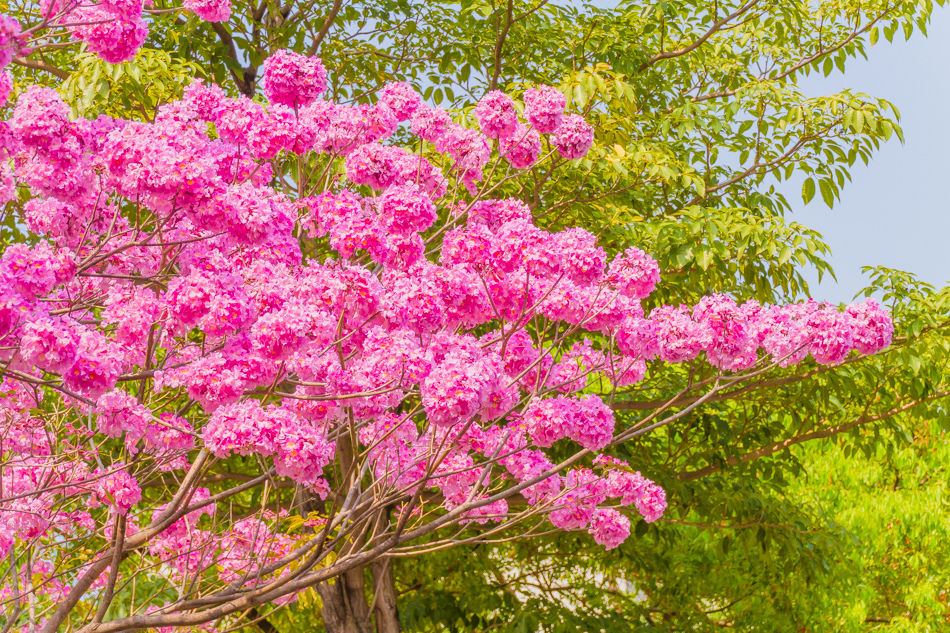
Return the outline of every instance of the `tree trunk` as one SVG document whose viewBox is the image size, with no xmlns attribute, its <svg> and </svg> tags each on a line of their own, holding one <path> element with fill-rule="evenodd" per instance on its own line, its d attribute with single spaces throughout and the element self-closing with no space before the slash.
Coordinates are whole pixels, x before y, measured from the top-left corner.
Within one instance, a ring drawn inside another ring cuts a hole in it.
<svg viewBox="0 0 950 633">
<path fill-rule="evenodd" d="M 369 606 L 366 597 L 363 568 L 349 570 L 332 581 L 317 585 L 316 589 L 322 599 L 322 613 L 327 633 L 371 633 L 371 623 Z"/>
<path fill-rule="evenodd" d="M 392 559 L 381 559 L 371 563 L 373 598 L 372 606 L 368 603 L 365 582 L 365 567 L 351 570 L 329 582 L 321 583 L 315 587 L 322 600 L 322 613 L 327 633 L 371 633 L 374 619 L 376 633 L 400 633 L 400 629 L 393 571 Z"/>
<path fill-rule="evenodd" d="M 374 561 L 371 566 L 375 595 L 372 613 L 368 604 L 364 580 L 364 569 L 354 569 L 334 579 L 332 584 L 323 582 L 315 587 L 322 600 L 322 615 L 327 633 L 371 633 L 374 619 L 376 633 L 400 633 L 400 628 L 391 560 L 385 560 Z"/>
<path fill-rule="evenodd" d="M 365 584 L 366 566 L 350 570 L 328 582 L 321 583 L 315 587 L 322 600 L 322 615 L 327 633 L 372 633 L 374 618 L 376 633 L 399 633 L 400 629 L 396 604 L 396 596 L 391 559 L 382 559 L 371 562 L 368 567 L 372 574 L 373 604 L 368 602 Z M 340 461 L 340 472 L 355 472 L 353 449 L 344 436 L 337 443 L 337 456 Z M 305 490 L 301 490 L 301 513 L 306 516 L 313 511 L 325 512 L 325 503 Z M 375 519 L 375 533 L 384 533 L 390 519 L 390 509 L 386 508 L 379 511 Z M 360 536 L 352 546 L 358 549 L 366 544 Z"/>
<path fill-rule="evenodd" d="M 400 629 L 393 571 L 393 559 L 386 558 L 372 562 L 372 570 L 374 585 L 374 614 L 377 633 L 399 633 Z"/>
</svg>

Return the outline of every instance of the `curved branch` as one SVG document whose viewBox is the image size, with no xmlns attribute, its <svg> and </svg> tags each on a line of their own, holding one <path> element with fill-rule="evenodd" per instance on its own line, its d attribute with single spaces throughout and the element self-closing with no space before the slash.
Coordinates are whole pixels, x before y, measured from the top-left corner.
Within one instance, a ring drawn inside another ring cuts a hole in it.
<svg viewBox="0 0 950 633">
<path fill-rule="evenodd" d="M 312 56 L 316 53 L 320 45 L 328 33 L 338 14 L 342 6 L 342 0 L 334 0 L 334 3 L 321 29 L 315 37 L 308 50 L 308 55 Z"/>
<path fill-rule="evenodd" d="M 68 79 L 70 75 L 66 72 L 41 60 L 37 60 L 20 57 L 13 57 L 13 63 L 26 68 L 48 72 L 60 79 Z"/>
<path fill-rule="evenodd" d="M 666 59 L 673 58 L 687 54 L 691 52 L 703 44 L 724 26 L 731 21 L 745 13 L 758 4 L 759 0 L 751 0 L 731 14 L 716 22 L 696 41 L 691 45 L 672 51 L 665 52 L 655 55 L 642 64 L 638 70 L 641 72 L 657 62 Z"/>
<path fill-rule="evenodd" d="M 919 405 L 946 397 L 950 395 L 950 391 L 943 391 L 926 398 L 910 402 L 902 406 L 874 416 L 861 416 L 854 420 L 846 423 L 820 430 L 796 436 L 750 452 L 740 456 L 727 459 L 723 464 L 714 464 L 698 470 L 678 474 L 676 478 L 680 481 L 690 481 L 699 479 L 722 470 L 726 466 L 730 466 L 748 462 L 809 441 L 833 436 L 845 432 L 862 425 L 892 417 Z"/>
</svg>

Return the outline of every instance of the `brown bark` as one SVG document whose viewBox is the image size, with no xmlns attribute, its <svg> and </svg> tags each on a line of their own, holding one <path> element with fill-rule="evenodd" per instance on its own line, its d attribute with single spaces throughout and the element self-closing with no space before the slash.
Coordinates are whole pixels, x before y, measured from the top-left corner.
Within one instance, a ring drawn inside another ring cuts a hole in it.
<svg viewBox="0 0 950 633">
<path fill-rule="evenodd" d="M 320 583 L 315 587 L 322 600 L 322 613 L 325 627 L 328 633 L 371 633 L 370 611 L 366 597 L 363 568 L 356 568 L 348 571 L 334 579 L 332 584 L 328 582 Z"/>
<path fill-rule="evenodd" d="M 367 601 L 364 567 L 351 570 L 332 581 L 319 584 L 316 588 L 322 600 L 322 615 L 327 633 L 372 633 L 374 620 L 376 633 L 400 633 L 400 627 L 392 563 L 389 559 L 375 560 L 370 567 L 373 579 L 374 596 L 372 606 Z"/>
<path fill-rule="evenodd" d="M 393 570 L 393 559 L 385 558 L 373 562 L 372 571 L 374 586 L 374 613 L 376 628 L 376 633 L 400 633 L 400 628 Z"/>
</svg>

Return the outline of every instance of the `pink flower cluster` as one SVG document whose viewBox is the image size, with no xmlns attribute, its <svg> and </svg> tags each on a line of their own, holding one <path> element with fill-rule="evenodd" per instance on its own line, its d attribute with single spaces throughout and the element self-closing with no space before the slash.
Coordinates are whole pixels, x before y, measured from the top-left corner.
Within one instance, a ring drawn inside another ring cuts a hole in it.
<svg viewBox="0 0 950 633">
<path fill-rule="evenodd" d="M 143 4 L 151 4 L 150 0 L 100 0 L 96 2 L 62 2 L 58 0 L 41 0 L 35 8 L 44 18 L 39 30 L 31 29 L 30 35 L 38 40 L 44 29 L 63 28 L 74 39 L 83 42 L 88 50 L 98 54 L 102 60 L 115 64 L 131 60 L 142 46 L 149 35 L 149 24 L 143 17 Z M 11 17 L 0 15 L 0 70 L 7 66 L 15 55 L 27 54 L 31 51 L 26 45 L 27 38 L 17 21 Z M 182 5 L 204 20 L 214 22 L 228 21 L 231 13 L 231 0 L 183 0 Z"/>
<path fill-rule="evenodd" d="M 704 352 L 711 365 L 729 371 L 742 371 L 750 368 L 760 361 L 760 350 L 781 367 L 801 362 L 809 353 L 818 364 L 839 364 L 853 351 L 863 354 L 872 354 L 890 346 L 894 326 L 889 315 L 874 300 L 853 304 L 842 313 L 830 305 L 812 301 L 784 306 L 763 306 L 754 301 L 739 305 L 729 297 L 715 295 L 703 298 L 694 308 L 665 306 L 658 307 L 646 318 L 634 317 L 626 319 L 616 331 L 619 349 L 627 354 L 649 360 L 655 358 L 674 363 L 692 360 Z"/>
<path fill-rule="evenodd" d="M 183 0 L 183 7 L 193 12 L 201 19 L 211 22 L 225 22 L 230 18 L 231 12 L 231 4 L 230 0 Z"/>
<path fill-rule="evenodd" d="M 323 94 L 326 89 L 327 74 L 321 60 L 315 57 L 308 57 L 294 52 L 281 49 L 265 60 L 263 77 L 265 93 L 270 103 L 293 107 L 302 107 L 310 104 Z"/>
<path fill-rule="evenodd" d="M 0 358 L 9 374 L 0 393 L 0 451 L 13 460 L 0 471 L 5 499 L 0 499 L 0 556 L 17 539 L 71 540 L 79 529 L 98 535 L 124 515 L 129 528 L 168 501 L 154 502 L 152 482 L 188 467 L 197 447 L 223 460 L 267 461 L 267 469 L 319 494 L 348 495 L 334 462 L 352 457 L 380 496 L 411 497 L 421 488 L 461 525 L 505 521 L 516 512 L 499 492 L 516 488 L 535 512 L 560 529 L 585 530 L 608 549 L 630 535 L 629 507 L 647 521 L 657 521 L 667 505 L 663 490 L 622 463 L 603 459 L 621 422 L 601 395 L 644 379 L 648 361 L 704 361 L 726 372 L 806 360 L 831 364 L 886 348 L 893 332 L 890 316 L 871 300 L 840 310 L 814 302 L 771 307 L 715 295 L 690 306 L 658 306 L 647 316 L 641 305 L 659 283 L 658 263 L 636 247 L 611 256 L 583 227 L 551 232 L 535 224 L 529 203 L 487 194 L 512 176 L 503 165 L 526 168 L 541 160 L 541 135 L 564 156 L 575 160 L 589 150 L 594 132 L 578 115 L 565 115 L 562 94 L 545 86 L 525 94 L 524 122 L 508 95 L 492 92 L 475 109 L 482 131 L 456 124 L 446 112 L 428 107 L 407 84 L 388 84 L 375 104 L 347 106 L 320 100 L 327 79 L 320 60 L 283 52 L 269 59 L 264 77 L 269 104 L 229 98 L 218 87 L 194 82 L 181 100 L 161 106 L 153 122 L 73 119 L 55 90 L 32 87 L 22 93 L 8 121 L 9 141 L 3 147 L 11 204 L 19 206 L 38 243 L 10 245 L 0 255 Z M 172 523 L 148 544 L 148 554 L 181 576 L 215 568 L 225 583 L 262 570 L 268 556 L 291 551 L 294 541 L 274 514 L 219 527 L 211 523 L 211 502 Z M 94 10 L 112 12 L 112 25 L 137 18 L 137 3 L 110 2 Z M 569 449 L 588 461 L 564 472 L 550 456 Z M 417 153 L 389 142 L 401 124 L 418 139 Z M 283 188 L 287 157 L 299 158 L 298 182 Z"/>
<path fill-rule="evenodd" d="M 538 161 L 541 151 L 541 134 L 550 135 L 549 140 L 562 157 L 572 160 L 582 157 L 591 147 L 594 136 L 593 128 L 579 115 L 563 115 L 567 100 L 560 91 L 550 86 L 541 86 L 529 90 L 524 94 L 526 126 L 519 121 L 513 100 L 501 91 L 491 91 L 480 100 L 473 112 L 485 137 L 489 139 L 500 139 L 502 152 L 513 167 L 520 170 L 529 168 Z"/>
<path fill-rule="evenodd" d="M 6 68 L 12 61 L 13 57 L 26 51 L 26 37 L 18 21 L 10 16 L 0 15 L 0 69 Z"/>
<path fill-rule="evenodd" d="M 596 396 L 588 394 L 578 399 L 563 396 L 536 401 L 526 411 L 523 418 L 529 434 L 536 445 L 546 447 L 563 438 L 568 437 L 584 447 L 593 451 L 599 451 L 609 444 L 613 436 L 615 423 L 612 411 Z"/>
<path fill-rule="evenodd" d="M 318 485 L 324 468 L 333 457 L 334 447 L 325 438 L 321 430 L 287 409 L 275 407 L 262 408 L 254 400 L 223 407 L 215 411 L 203 431 L 203 443 L 217 457 L 225 457 L 233 452 L 244 455 L 255 454 L 263 456 L 273 455 L 278 475 L 289 477 L 307 486 Z"/>
<path fill-rule="evenodd" d="M 99 501 L 110 507 L 111 510 L 118 514 L 127 514 L 141 499 L 141 489 L 136 479 L 125 470 L 123 464 L 117 464 L 117 470 L 106 472 L 98 470 L 92 475 L 95 481 L 95 494 Z"/>
<path fill-rule="evenodd" d="M 73 37 L 84 42 L 89 50 L 98 54 L 104 61 L 115 64 L 131 60 L 144 43 L 148 35 L 149 29 L 147 24 L 141 17 L 141 1 L 137 7 L 110 3 L 78 8 L 70 14 L 69 20 L 74 22 L 74 26 L 69 27 Z"/>
</svg>

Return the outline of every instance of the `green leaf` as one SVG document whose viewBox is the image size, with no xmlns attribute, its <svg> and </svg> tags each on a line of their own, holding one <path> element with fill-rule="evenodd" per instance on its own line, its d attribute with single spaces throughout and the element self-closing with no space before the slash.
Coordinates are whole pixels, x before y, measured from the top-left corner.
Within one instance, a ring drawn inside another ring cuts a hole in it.
<svg viewBox="0 0 950 633">
<path fill-rule="evenodd" d="M 835 195 L 832 186 L 831 181 L 827 179 L 823 179 L 819 181 L 819 188 L 823 199 L 827 206 L 831 208 L 834 204 Z"/>
<path fill-rule="evenodd" d="M 706 245 L 698 245 L 696 249 L 695 259 L 702 270 L 708 270 L 713 260 L 714 254 Z"/>
<path fill-rule="evenodd" d="M 574 103 L 579 107 L 577 108 L 583 109 L 587 105 L 588 95 L 586 90 L 582 84 L 579 83 L 575 85 L 573 93 L 574 93 Z"/>
<path fill-rule="evenodd" d="M 815 183 L 813 178 L 808 178 L 803 182 L 802 195 L 803 200 L 806 205 L 814 198 L 816 191 Z"/>
</svg>

